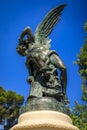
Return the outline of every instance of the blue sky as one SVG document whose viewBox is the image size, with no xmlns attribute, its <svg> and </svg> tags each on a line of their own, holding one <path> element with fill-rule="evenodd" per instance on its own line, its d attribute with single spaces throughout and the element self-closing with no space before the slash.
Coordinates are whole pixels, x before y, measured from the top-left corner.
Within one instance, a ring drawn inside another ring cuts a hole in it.
<svg viewBox="0 0 87 130">
<path fill-rule="evenodd" d="M 36 0 L 14 0 L 16 1 L 8 0 L 0 0 L 0 61 L 1 59 L 0 66 L 0 86 L 2 86 L 7 90 L 12 90 L 24 96 L 26 101 L 29 91 L 29 86 L 26 81 L 28 74 L 28 72 L 26 68 L 25 63 L 26 58 L 24 58 L 17 54 L 16 49 L 16 47 L 18 43 L 18 39 L 22 31 L 26 26 L 30 26 L 32 30 L 33 34 L 38 24 L 51 9 L 54 8 L 60 4 L 66 3 L 68 5 L 67 6 L 62 13 L 61 19 L 59 23 L 58 23 L 49 37 L 50 37 L 52 41 L 51 44 L 51 48 L 52 50 L 56 50 L 61 58 L 65 64 L 67 68 L 68 79 L 67 88 L 67 92 L 70 102 L 70 106 L 74 108 L 74 100 L 76 100 L 80 103 L 81 95 L 81 80 L 79 74 L 77 73 L 78 69 L 79 68 L 72 63 L 77 60 L 76 55 L 79 54 L 81 46 L 83 45 L 86 34 L 83 28 L 85 21 L 87 21 L 87 0 Z"/>
</svg>

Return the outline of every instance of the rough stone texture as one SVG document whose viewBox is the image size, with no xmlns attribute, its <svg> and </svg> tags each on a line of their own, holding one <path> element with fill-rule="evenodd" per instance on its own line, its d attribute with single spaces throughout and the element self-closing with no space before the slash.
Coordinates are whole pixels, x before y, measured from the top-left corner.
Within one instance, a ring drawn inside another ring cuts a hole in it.
<svg viewBox="0 0 87 130">
<path fill-rule="evenodd" d="M 10 129 L 13 130 L 79 130 L 78 128 L 72 125 L 72 122 L 70 117 L 65 114 L 61 113 L 62 112 L 50 111 L 35 111 L 31 112 L 27 112 L 21 115 L 19 118 L 18 124 L 16 125 L 12 128 Z"/>
</svg>

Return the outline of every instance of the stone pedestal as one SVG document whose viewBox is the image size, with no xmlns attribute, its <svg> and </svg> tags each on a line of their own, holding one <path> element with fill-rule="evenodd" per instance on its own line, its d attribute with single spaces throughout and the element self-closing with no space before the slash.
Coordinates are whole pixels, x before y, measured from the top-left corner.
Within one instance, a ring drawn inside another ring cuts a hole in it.
<svg viewBox="0 0 87 130">
<path fill-rule="evenodd" d="M 48 110 L 43 110 L 41 111 L 34 111 L 26 112 L 20 115 L 18 122 L 19 123 L 10 129 L 13 130 L 79 130 L 78 128 L 72 125 L 72 121 L 70 117 L 65 114 L 61 112 L 54 111 Z"/>
</svg>

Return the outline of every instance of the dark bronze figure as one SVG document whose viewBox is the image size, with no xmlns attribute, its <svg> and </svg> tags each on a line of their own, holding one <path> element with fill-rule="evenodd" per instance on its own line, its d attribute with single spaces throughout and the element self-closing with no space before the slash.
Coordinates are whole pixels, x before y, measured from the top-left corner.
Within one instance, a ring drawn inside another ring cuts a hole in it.
<svg viewBox="0 0 87 130">
<path fill-rule="evenodd" d="M 20 55 L 25 56 L 27 57 L 26 61 L 26 65 L 29 72 L 28 83 L 32 84 L 31 85 L 31 90 L 28 99 L 35 98 L 49 97 L 53 97 L 55 99 L 60 102 L 67 103 L 68 99 L 67 100 L 66 90 L 67 78 L 66 67 L 55 50 L 50 50 L 50 41 L 51 41 L 48 37 L 48 36 L 52 31 L 55 25 L 56 25 L 60 18 L 61 12 L 64 8 L 67 5 L 63 4 L 55 8 L 47 14 L 43 20 L 38 26 L 36 29 L 34 36 L 33 35 L 31 31 L 30 27 L 26 27 L 21 34 L 19 39 L 19 43 L 17 47 L 17 51 Z M 58 74 L 59 71 L 59 76 Z"/>
</svg>

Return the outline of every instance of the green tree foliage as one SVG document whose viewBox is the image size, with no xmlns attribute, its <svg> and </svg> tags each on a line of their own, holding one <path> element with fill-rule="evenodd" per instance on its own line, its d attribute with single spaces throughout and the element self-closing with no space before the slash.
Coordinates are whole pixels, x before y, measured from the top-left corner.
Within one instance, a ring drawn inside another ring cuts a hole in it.
<svg viewBox="0 0 87 130">
<path fill-rule="evenodd" d="M 8 129 L 7 127 L 8 130 L 11 126 L 11 125 L 14 121 L 14 120 L 18 118 L 19 114 L 19 110 L 22 104 L 23 104 L 24 98 L 24 97 L 18 94 L 17 94 L 13 91 L 7 91 L 3 89 L 4 88 L 0 86 L 0 122 L 2 122 L 7 119 L 7 125 Z"/>
<path fill-rule="evenodd" d="M 81 101 L 82 99 L 82 103 L 81 105 L 76 102 L 75 103 L 75 107 L 72 114 L 71 113 L 71 117 L 73 121 L 74 125 L 75 125 L 81 130 L 87 130 L 87 36 L 85 39 L 85 42 L 83 46 L 80 51 L 80 55 L 79 53 L 78 58 L 76 62 L 75 63 L 77 66 L 78 64 L 78 71 L 81 77 L 82 81 L 82 96 Z M 86 21 L 84 28 L 87 33 L 87 23 Z"/>
</svg>

